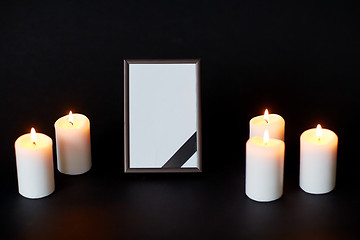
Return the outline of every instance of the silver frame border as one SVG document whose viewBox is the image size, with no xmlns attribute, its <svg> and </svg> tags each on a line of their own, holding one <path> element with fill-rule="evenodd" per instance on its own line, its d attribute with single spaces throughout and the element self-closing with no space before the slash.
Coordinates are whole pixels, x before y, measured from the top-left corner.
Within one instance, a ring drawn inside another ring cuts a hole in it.
<svg viewBox="0 0 360 240">
<path fill-rule="evenodd" d="M 124 62 L 124 173 L 155 173 L 184 172 L 202 172 L 202 134 L 201 101 L 201 93 L 200 70 L 200 59 L 168 59 L 164 60 L 152 59 L 130 60 L 126 59 Z M 168 168 L 170 169 L 162 168 L 130 168 L 129 143 L 129 80 L 129 65 L 132 64 L 188 64 L 190 63 L 196 65 L 196 77 L 197 99 L 197 149 L 199 168 Z"/>
</svg>

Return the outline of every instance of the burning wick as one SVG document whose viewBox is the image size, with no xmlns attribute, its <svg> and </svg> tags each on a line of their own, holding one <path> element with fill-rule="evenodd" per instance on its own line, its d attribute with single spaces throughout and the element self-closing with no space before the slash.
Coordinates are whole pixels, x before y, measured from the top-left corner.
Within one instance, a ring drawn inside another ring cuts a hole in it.
<svg viewBox="0 0 360 240">
<path fill-rule="evenodd" d="M 265 123 L 269 123 L 269 116 L 268 109 L 265 109 L 264 116 L 264 120 L 267 122 Z"/>
<path fill-rule="evenodd" d="M 265 146 L 268 144 L 269 140 L 269 134 L 268 130 L 265 130 L 263 140 L 263 142 Z"/>
<path fill-rule="evenodd" d="M 72 111 L 70 111 L 69 114 L 69 122 L 72 126 L 73 124 L 73 118 Z"/>
<path fill-rule="evenodd" d="M 316 134 L 318 138 L 318 141 L 320 141 L 320 138 L 322 134 L 322 128 L 320 124 L 318 124 L 316 130 Z"/>
<path fill-rule="evenodd" d="M 36 136 L 36 132 L 34 128 L 31 128 L 31 139 L 33 143 L 33 145 L 36 145 L 37 137 Z"/>
</svg>

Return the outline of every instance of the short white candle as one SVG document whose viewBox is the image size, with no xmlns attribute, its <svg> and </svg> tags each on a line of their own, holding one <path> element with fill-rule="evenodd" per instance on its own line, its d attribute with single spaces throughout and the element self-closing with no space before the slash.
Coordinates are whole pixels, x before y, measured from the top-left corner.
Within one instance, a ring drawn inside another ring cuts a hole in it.
<svg viewBox="0 0 360 240">
<path fill-rule="evenodd" d="M 52 144 L 52 139 L 44 134 L 40 133 L 36 133 L 34 128 L 32 128 L 30 133 L 20 136 L 15 142 L 15 149 L 17 170 L 18 186 L 19 193 L 24 197 L 33 199 L 45 197 L 53 192 L 55 188 L 54 179 L 53 159 Z"/>
<path fill-rule="evenodd" d="M 284 141 L 285 121 L 280 115 L 276 114 L 269 114 L 267 108 L 264 113 L 264 115 L 257 116 L 251 119 L 250 122 L 250 131 L 249 138 L 256 136 L 262 137 L 265 130 L 268 130 L 270 138 L 272 138 L 279 139 Z"/>
<path fill-rule="evenodd" d="M 337 151 L 338 143 L 338 137 L 333 131 L 326 129 L 322 129 L 319 123 L 316 129 L 310 129 L 302 133 L 300 140 L 300 187 L 306 192 L 314 194 L 321 194 L 329 192 L 334 189 L 336 180 Z"/>
<path fill-rule="evenodd" d="M 261 202 L 266 202 L 275 200 L 281 197 L 283 192 L 283 181 L 284 157 L 285 145 L 283 141 L 278 139 L 269 139 L 269 135 L 267 130 L 265 130 L 264 137 L 260 137 L 256 136 L 249 139 L 246 144 L 246 172 L 245 187 L 246 195 L 251 199 Z"/>
<path fill-rule="evenodd" d="M 91 161 L 91 153 L 90 130 L 90 122 L 88 118 L 83 115 L 78 113 L 74 114 L 70 111 L 69 115 L 59 118 L 55 123 L 56 142 L 57 158 L 57 167 L 59 171 L 65 174 L 74 175 L 82 174 L 90 170 L 92 164 Z"/>
</svg>

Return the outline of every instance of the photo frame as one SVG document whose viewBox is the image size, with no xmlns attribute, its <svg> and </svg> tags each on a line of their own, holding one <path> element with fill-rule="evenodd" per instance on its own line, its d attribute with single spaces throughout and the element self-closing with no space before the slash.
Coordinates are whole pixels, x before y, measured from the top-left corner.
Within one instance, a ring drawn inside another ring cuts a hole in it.
<svg viewBox="0 0 360 240">
<path fill-rule="evenodd" d="M 200 86 L 200 59 L 187 59 L 185 60 L 124 60 L 124 172 L 128 173 L 157 172 L 202 172 L 201 151 L 201 109 Z"/>
</svg>

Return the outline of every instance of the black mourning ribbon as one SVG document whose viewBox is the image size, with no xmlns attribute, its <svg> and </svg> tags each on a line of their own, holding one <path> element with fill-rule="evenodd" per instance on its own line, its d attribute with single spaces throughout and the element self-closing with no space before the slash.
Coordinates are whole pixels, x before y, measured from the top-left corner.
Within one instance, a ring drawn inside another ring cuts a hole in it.
<svg viewBox="0 0 360 240">
<path fill-rule="evenodd" d="M 181 168 L 181 166 L 185 164 L 197 150 L 197 132 L 195 132 L 177 151 L 162 167 L 163 168 Z"/>
</svg>

